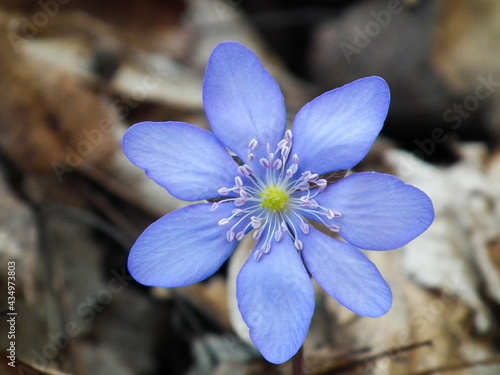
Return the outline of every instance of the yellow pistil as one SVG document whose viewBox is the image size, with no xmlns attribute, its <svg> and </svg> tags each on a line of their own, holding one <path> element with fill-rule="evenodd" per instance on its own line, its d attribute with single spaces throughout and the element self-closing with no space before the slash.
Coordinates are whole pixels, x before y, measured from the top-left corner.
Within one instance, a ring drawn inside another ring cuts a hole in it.
<svg viewBox="0 0 500 375">
<path fill-rule="evenodd" d="M 273 211 L 286 211 L 289 198 L 288 194 L 282 189 L 276 186 L 272 186 L 266 188 L 260 195 L 262 199 L 261 207 Z"/>
</svg>

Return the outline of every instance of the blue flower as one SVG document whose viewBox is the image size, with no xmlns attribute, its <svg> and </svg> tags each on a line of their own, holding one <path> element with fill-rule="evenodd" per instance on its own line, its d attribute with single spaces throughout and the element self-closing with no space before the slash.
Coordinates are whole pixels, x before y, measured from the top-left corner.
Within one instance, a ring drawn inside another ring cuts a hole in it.
<svg viewBox="0 0 500 375">
<path fill-rule="evenodd" d="M 365 157 L 380 131 L 388 111 L 390 96 L 387 84 L 379 77 L 364 78 L 323 94 L 304 106 L 296 116 L 291 130 L 286 130 L 287 114 L 279 86 L 251 51 L 238 43 L 226 42 L 217 46 L 210 57 L 203 88 L 205 110 L 213 133 L 182 122 L 144 122 L 132 126 L 123 137 L 123 150 L 132 163 L 145 170 L 148 176 L 179 199 L 191 202 L 208 200 L 212 202 L 194 204 L 170 213 L 148 227 L 132 248 L 127 265 L 135 280 L 147 285 L 162 287 L 183 287 L 202 281 L 217 271 L 228 258 L 245 235 L 251 233 L 257 243 L 237 277 L 237 298 L 240 311 L 254 343 L 266 359 L 274 363 L 282 363 L 294 355 L 305 341 L 315 306 L 312 278 L 329 294 L 347 308 L 362 316 L 379 317 L 390 309 L 392 302 L 391 290 L 373 263 L 358 249 L 387 250 L 399 248 L 418 236 L 428 228 L 434 217 L 432 202 L 423 192 L 391 175 L 375 173 L 356 173 L 330 185 L 323 176 L 331 172 L 350 169 Z M 311 225 L 311 220 L 320 223 L 335 236 L 327 236 Z M 242 161 L 237 164 L 228 149 Z M 341 236 L 344 241 L 332 237 Z"/>
</svg>

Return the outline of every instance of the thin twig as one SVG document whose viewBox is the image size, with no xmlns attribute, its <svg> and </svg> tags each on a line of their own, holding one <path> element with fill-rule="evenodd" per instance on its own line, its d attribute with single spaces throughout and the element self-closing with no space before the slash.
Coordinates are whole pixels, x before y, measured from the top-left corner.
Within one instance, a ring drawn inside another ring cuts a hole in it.
<svg viewBox="0 0 500 375">
<path fill-rule="evenodd" d="M 451 372 L 453 371 L 466 369 L 478 366 L 484 366 L 495 365 L 500 364 L 500 358 L 490 358 L 490 359 L 474 362 L 448 366 L 438 367 L 433 369 L 427 370 L 421 372 L 410 374 L 413 375 L 432 375 L 440 373 Z"/>
<path fill-rule="evenodd" d="M 304 359 L 303 348 L 302 346 L 297 353 L 292 359 L 292 374 L 295 375 L 305 375 L 304 363 Z"/>
</svg>

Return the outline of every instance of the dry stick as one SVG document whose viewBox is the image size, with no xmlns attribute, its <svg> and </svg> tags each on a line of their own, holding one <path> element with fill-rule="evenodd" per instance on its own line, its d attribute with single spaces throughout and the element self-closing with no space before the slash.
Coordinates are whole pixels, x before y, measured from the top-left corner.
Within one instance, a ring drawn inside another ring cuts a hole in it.
<svg viewBox="0 0 500 375">
<path fill-rule="evenodd" d="M 452 371 L 465 369 L 478 366 L 485 366 L 497 364 L 500 364 L 500 358 L 496 357 L 497 358 L 492 358 L 485 360 L 470 363 L 466 363 L 455 365 L 444 367 L 440 367 L 425 371 L 411 374 L 412 375 L 430 375 Z"/>
<path fill-rule="evenodd" d="M 388 350 L 369 356 L 355 360 L 346 360 L 334 363 L 325 367 L 314 372 L 314 375 L 330 375 L 343 373 L 354 369 L 359 367 L 364 366 L 381 358 L 388 357 L 392 357 L 404 352 L 419 348 L 425 346 L 432 346 L 432 341 L 428 340 L 430 341 L 426 341 L 405 346 Z"/>
<path fill-rule="evenodd" d="M 292 359 L 292 374 L 295 375 L 305 375 L 304 366 L 304 360 L 303 347 L 301 347 L 294 357 Z"/>
</svg>

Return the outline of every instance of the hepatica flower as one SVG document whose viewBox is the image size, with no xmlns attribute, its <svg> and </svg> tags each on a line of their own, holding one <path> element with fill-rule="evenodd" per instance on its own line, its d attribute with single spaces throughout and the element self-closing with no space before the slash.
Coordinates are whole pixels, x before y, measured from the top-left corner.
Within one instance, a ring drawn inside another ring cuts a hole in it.
<svg viewBox="0 0 500 375">
<path fill-rule="evenodd" d="M 305 341 L 315 305 L 312 278 L 330 295 L 347 308 L 362 316 L 379 317 L 390 309 L 392 302 L 391 290 L 375 266 L 359 249 L 386 250 L 399 248 L 420 235 L 432 223 L 434 214 L 431 201 L 423 192 L 391 175 L 375 173 L 356 173 L 330 185 L 323 176 L 352 168 L 365 157 L 380 131 L 388 110 L 390 95 L 385 81 L 378 77 L 364 78 L 323 94 L 304 106 L 295 117 L 291 130 L 286 130 L 287 118 L 283 96 L 277 84 L 251 51 L 238 43 L 228 42 L 216 46 L 208 62 L 203 89 L 204 107 L 213 132 L 180 122 L 144 122 L 132 126 L 123 137 L 123 148 L 127 157 L 153 180 L 179 199 L 197 203 L 170 213 L 148 227 L 132 248 L 127 265 L 135 280 L 147 285 L 162 287 L 181 287 L 198 283 L 216 272 L 246 235 L 254 236 L 256 244 L 236 279 L 238 305 L 253 342 L 267 360 L 280 364 L 294 355 Z M 328 236 L 310 224 L 316 221 L 335 236 Z"/>
</svg>

